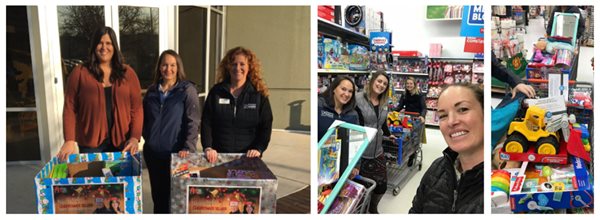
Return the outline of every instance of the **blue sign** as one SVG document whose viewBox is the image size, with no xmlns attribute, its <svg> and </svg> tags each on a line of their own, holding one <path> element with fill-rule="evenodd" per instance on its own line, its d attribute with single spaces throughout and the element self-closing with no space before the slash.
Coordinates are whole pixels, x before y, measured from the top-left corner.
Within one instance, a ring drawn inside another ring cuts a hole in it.
<svg viewBox="0 0 600 220">
<path fill-rule="evenodd" d="M 390 46 L 392 42 L 392 33 L 390 32 L 370 32 L 370 46 L 371 51 L 379 51 L 390 52 Z"/>
<path fill-rule="evenodd" d="M 484 11 L 484 5 L 472 5 L 470 6 L 464 6 L 461 27 L 460 36 L 469 37 L 477 37 L 484 38 L 484 17 L 483 19 Z"/>
</svg>

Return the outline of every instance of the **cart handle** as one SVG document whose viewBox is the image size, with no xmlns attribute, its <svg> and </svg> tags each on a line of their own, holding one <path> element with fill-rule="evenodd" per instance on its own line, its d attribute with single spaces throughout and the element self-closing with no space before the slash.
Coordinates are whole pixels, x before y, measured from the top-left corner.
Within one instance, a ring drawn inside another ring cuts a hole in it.
<svg viewBox="0 0 600 220">
<path fill-rule="evenodd" d="M 527 79 L 523 81 L 525 81 L 531 83 L 547 83 L 550 81 L 546 79 Z M 577 83 L 577 82 L 573 80 L 569 80 L 569 84 L 572 85 Z"/>
</svg>

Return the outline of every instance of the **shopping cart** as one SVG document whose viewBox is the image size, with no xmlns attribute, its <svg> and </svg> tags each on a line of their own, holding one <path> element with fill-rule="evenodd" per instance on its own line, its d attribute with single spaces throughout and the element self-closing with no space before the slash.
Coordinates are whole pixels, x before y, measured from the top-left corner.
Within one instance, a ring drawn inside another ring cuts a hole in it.
<svg viewBox="0 0 600 220">
<path fill-rule="evenodd" d="M 526 33 L 525 23 L 525 16 L 527 16 L 523 9 L 513 7 L 512 10 L 512 17 L 515 22 L 517 30 L 518 30 L 522 31 Z"/>
<path fill-rule="evenodd" d="M 392 134 L 398 138 L 394 140 L 388 138 L 384 138 L 382 145 L 384 149 L 384 153 L 387 163 L 388 187 L 390 187 L 394 196 L 398 195 L 399 192 L 415 173 L 422 169 L 422 157 L 421 138 L 425 128 L 424 121 L 421 121 L 418 117 L 419 113 L 405 112 L 398 118 L 403 118 L 400 120 L 405 120 L 410 117 L 412 128 L 396 129 L 392 129 Z"/>
<path fill-rule="evenodd" d="M 579 82 L 571 80 L 569 81 L 568 98 L 566 105 L 568 115 L 574 115 L 577 123 L 585 125 L 590 135 L 589 138 L 589 142 L 592 152 L 590 153 L 593 162 L 594 148 L 593 145 L 594 132 L 593 109 L 593 84 L 588 82 Z M 543 98 L 548 97 L 548 79 L 528 79 L 524 81 L 525 83 L 532 86 L 536 91 L 536 96 Z M 591 163 L 590 171 L 593 172 L 593 163 Z"/>
<path fill-rule="evenodd" d="M 371 198 L 372 193 L 376 186 L 376 182 L 372 179 L 360 176 L 356 176 L 353 180 L 358 183 L 363 185 L 366 189 L 364 192 L 364 194 L 357 205 L 350 213 L 355 214 L 361 214 L 366 213 L 369 208 L 369 206 Z"/>
</svg>

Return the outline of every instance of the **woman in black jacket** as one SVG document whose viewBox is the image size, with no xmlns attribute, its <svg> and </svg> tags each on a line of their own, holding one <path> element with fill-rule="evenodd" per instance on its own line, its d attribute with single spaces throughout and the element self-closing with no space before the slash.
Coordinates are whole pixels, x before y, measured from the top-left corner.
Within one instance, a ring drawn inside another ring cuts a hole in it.
<svg viewBox="0 0 600 220">
<path fill-rule="evenodd" d="M 157 65 L 153 84 L 149 87 L 143 100 L 144 116 L 143 136 L 145 140 L 144 155 L 150 176 L 151 190 L 155 213 L 169 213 L 170 189 L 170 175 L 171 153 L 179 153 L 179 157 L 185 157 L 191 152 L 195 152 L 198 138 L 198 128 L 200 121 L 197 91 L 192 83 L 185 80 L 185 73 L 180 56 L 174 50 L 165 50 L 160 56 Z"/>
<path fill-rule="evenodd" d="M 413 112 L 418 113 L 421 121 L 423 121 L 426 114 L 427 110 L 425 103 L 425 95 L 421 93 L 419 88 L 416 83 L 415 79 L 409 76 L 405 82 L 405 94 L 402 96 L 398 106 L 397 105 L 396 111 L 399 111 L 403 109 L 408 112 Z"/>
<path fill-rule="evenodd" d="M 331 125 L 336 120 L 338 120 L 353 124 L 359 124 L 359 117 L 357 111 L 355 110 L 356 104 L 356 99 L 355 95 L 356 85 L 349 76 L 339 75 L 333 81 L 330 87 L 319 96 L 318 101 L 318 140 L 321 140 Z"/>
<path fill-rule="evenodd" d="M 424 175 L 412 203 L 409 213 L 483 213 L 483 162 L 484 158 L 483 137 L 483 91 L 475 85 L 453 84 L 446 88 L 440 95 L 438 103 L 438 113 L 440 120 L 440 129 L 448 146 L 443 152 L 444 156 L 436 159 Z"/>
<path fill-rule="evenodd" d="M 261 66 L 257 57 L 251 50 L 241 47 L 237 47 L 228 51 L 220 63 L 217 72 L 217 79 L 219 83 L 212 87 L 206 99 L 202 114 L 201 127 L 201 140 L 204 151 L 209 162 L 213 163 L 217 161 L 217 153 L 245 153 L 247 157 L 260 157 L 267 148 L 270 140 L 273 117 L 268 97 L 268 89 L 262 78 Z"/>
</svg>

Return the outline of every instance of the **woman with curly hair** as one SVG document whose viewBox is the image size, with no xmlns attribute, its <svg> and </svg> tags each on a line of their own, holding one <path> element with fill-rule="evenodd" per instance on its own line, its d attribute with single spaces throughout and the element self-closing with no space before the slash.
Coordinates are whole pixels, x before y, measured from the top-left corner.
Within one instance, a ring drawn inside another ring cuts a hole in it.
<svg viewBox="0 0 600 220">
<path fill-rule="evenodd" d="M 212 163 L 216 162 L 218 152 L 225 153 L 245 153 L 249 157 L 260 157 L 266 149 L 270 140 L 273 117 L 268 97 L 268 89 L 262 78 L 261 65 L 254 52 L 242 47 L 237 47 L 228 51 L 220 63 L 217 70 L 217 84 L 211 88 L 205 102 L 201 120 L 201 142 L 208 161 Z"/>
</svg>

